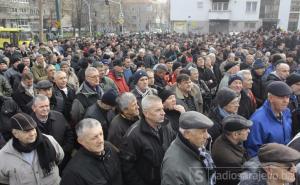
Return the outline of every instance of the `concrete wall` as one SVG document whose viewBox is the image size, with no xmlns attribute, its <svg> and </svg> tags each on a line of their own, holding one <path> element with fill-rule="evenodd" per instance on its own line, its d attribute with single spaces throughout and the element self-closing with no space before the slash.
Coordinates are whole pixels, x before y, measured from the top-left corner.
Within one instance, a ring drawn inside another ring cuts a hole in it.
<svg viewBox="0 0 300 185">
<path fill-rule="evenodd" d="M 278 18 L 279 20 L 277 27 L 283 29 L 283 30 L 287 30 L 288 28 L 289 17 L 291 2 L 291 0 L 281 0 L 280 2 Z"/>
<path fill-rule="evenodd" d="M 250 0 L 231 0 L 229 5 L 229 9 L 232 10 L 231 19 L 233 21 L 255 21 L 259 20 L 260 2 L 260 0 L 252 0 L 254 1 L 258 2 L 257 3 L 256 11 L 254 12 L 246 12 L 246 2 Z"/>
</svg>

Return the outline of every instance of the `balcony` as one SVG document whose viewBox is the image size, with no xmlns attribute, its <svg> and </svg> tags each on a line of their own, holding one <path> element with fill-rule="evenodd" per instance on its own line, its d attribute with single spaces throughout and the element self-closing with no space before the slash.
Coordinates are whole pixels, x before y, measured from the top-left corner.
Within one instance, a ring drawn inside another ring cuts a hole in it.
<svg viewBox="0 0 300 185">
<path fill-rule="evenodd" d="M 209 10 L 208 19 L 211 20 L 229 20 L 231 17 L 231 11 L 229 10 Z"/>
</svg>

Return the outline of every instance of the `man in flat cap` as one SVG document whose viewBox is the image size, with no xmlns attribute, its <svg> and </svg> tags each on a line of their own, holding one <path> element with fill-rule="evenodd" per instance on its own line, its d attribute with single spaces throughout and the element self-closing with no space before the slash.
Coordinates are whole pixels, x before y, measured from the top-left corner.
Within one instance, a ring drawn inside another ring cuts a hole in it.
<svg viewBox="0 0 300 185">
<path fill-rule="evenodd" d="M 224 118 L 222 122 L 223 128 L 223 134 L 217 138 L 213 145 L 212 150 L 212 158 L 216 165 L 218 174 L 217 177 L 222 176 L 225 174 L 229 174 L 229 176 L 225 178 L 221 178 L 217 178 L 217 184 L 224 185 L 224 184 L 229 185 L 234 185 L 238 184 L 239 180 L 238 176 L 242 171 L 242 166 L 244 162 L 248 159 L 246 152 L 243 146 L 243 142 L 248 139 L 247 138 L 250 131 L 250 127 L 252 126 L 252 121 L 248 120 L 243 117 L 239 115 L 229 115 L 228 117 Z"/>
<path fill-rule="evenodd" d="M 240 176 L 241 180 L 239 185 L 274 185 L 289 184 L 294 182 L 295 180 L 296 167 L 295 165 L 299 162 L 300 158 L 300 153 L 296 150 L 284 145 L 276 143 L 270 143 L 265 145 L 264 145 L 259 149 L 258 154 L 258 158 L 260 163 L 259 167 L 250 166 L 250 168 L 245 170 Z"/>
<path fill-rule="evenodd" d="M 289 103 L 289 99 L 292 92 L 291 88 L 284 82 L 280 81 L 276 81 L 269 84 L 267 88 L 268 95 L 268 99 L 264 102 L 263 106 L 256 111 L 250 118 L 253 122 L 253 126 L 251 127 L 251 131 L 247 140 L 245 146 L 250 157 L 255 157 L 259 148 L 264 144 L 273 142 L 283 144 L 287 144 L 291 140 L 292 136 L 292 127 L 291 112 L 287 107 Z"/>
<path fill-rule="evenodd" d="M 292 115 L 292 135 L 295 136 L 296 134 L 300 132 L 300 74 L 294 73 L 293 73 L 286 79 L 286 83 L 290 86 L 293 92 L 294 93 L 290 96 L 290 100 L 289 107 L 291 111 Z"/>
<path fill-rule="evenodd" d="M 51 136 L 43 134 L 36 128 L 37 124 L 27 113 L 18 113 L 10 119 L 13 136 L 0 151 L 0 156 L 1 160 L 0 165 L 0 184 L 28 184 L 32 185 L 45 184 L 49 184 L 58 185 L 60 182 L 59 172 L 57 164 L 61 162 L 64 156 L 64 153 L 62 149 L 55 139 Z"/>
<path fill-rule="evenodd" d="M 209 152 L 205 148 L 209 135 L 207 129 L 213 126 L 213 122 L 209 118 L 202 114 L 198 112 L 194 111 L 187 111 L 189 112 L 182 113 L 179 119 L 179 132 L 176 138 L 167 151 L 164 157 L 162 165 L 162 181 L 161 185 L 182 185 L 180 184 L 188 185 L 201 184 L 206 185 L 210 185 L 215 184 L 215 166 Z"/>
</svg>

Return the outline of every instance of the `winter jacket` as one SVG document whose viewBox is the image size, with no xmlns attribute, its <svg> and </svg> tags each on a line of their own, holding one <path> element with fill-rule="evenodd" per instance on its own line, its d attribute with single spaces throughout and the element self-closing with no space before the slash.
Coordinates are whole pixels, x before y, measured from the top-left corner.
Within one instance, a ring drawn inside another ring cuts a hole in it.
<svg viewBox="0 0 300 185">
<path fill-rule="evenodd" d="M 265 171 L 260 167 L 260 163 L 261 164 L 257 157 L 253 157 L 255 158 L 252 158 L 248 161 L 244 163 L 243 167 L 244 171 L 240 174 L 240 183 L 237 185 L 267 185 L 267 175 Z"/>
<path fill-rule="evenodd" d="M 75 90 L 67 84 L 67 96 L 64 91 L 59 89 L 55 84 L 53 88 L 53 93 L 57 101 L 57 107 L 60 109 L 59 112 L 63 113 L 63 114 L 68 122 L 70 122 L 71 118 L 70 112 L 72 107 L 72 104 L 74 100 L 75 96 Z"/>
<path fill-rule="evenodd" d="M 12 92 L 12 89 L 7 79 L 2 75 L 0 75 L 0 96 L 11 96 Z"/>
<path fill-rule="evenodd" d="M 219 175 L 228 174 L 232 175 L 232 177 L 238 177 L 239 175 L 242 171 L 242 166 L 247 159 L 246 151 L 242 145 L 238 145 L 234 144 L 230 141 L 227 138 L 223 133 L 222 135 L 218 137 L 216 141 L 214 143 L 212 149 L 212 157 L 215 164 L 217 168 L 217 173 L 219 173 Z M 239 181 L 239 178 L 234 178 L 230 179 L 224 178 L 225 179 L 219 178 L 218 177 L 216 185 L 237 185 Z"/>
<path fill-rule="evenodd" d="M 118 77 L 116 76 L 114 71 L 112 69 L 110 72 L 109 70 L 108 76 L 111 80 L 112 79 L 118 88 L 119 93 L 121 94 L 125 92 L 129 92 L 129 88 L 125 79 L 124 76 L 120 77 Z"/>
<path fill-rule="evenodd" d="M 126 119 L 123 115 L 119 114 L 116 116 L 115 116 L 111 122 L 109 129 L 108 134 L 107 140 L 109 141 L 118 148 L 120 148 L 123 138 L 126 132 L 129 128 L 132 125 L 138 120 L 138 116 L 136 119 L 132 120 Z"/>
<path fill-rule="evenodd" d="M 171 128 L 166 125 L 161 126 L 158 131 L 154 131 L 154 129 L 142 118 L 130 127 L 123 138 L 123 141 L 120 148 L 120 159 L 121 157 L 123 175 L 125 184 L 130 185 L 160 185 L 161 180 L 160 175 L 160 168 L 165 152 L 173 139 L 174 139 L 174 134 Z"/>
<path fill-rule="evenodd" d="M 23 84 L 19 84 L 18 88 L 16 89 L 12 95 L 12 97 L 19 106 L 23 112 L 28 113 L 26 114 L 30 114 L 32 112 L 30 108 L 30 110 L 27 109 L 29 109 L 27 105 L 28 103 L 32 101 L 33 97 L 30 93 L 28 93 L 22 85 Z"/>
<path fill-rule="evenodd" d="M 212 109 L 208 116 L 214 123 L 214 125 L 210 128 L 208 129 L 208 133 L 209 133 L 211 137 L 213 142 L 222 134 L 223 130 L 222 124 L 221 123 L 224 117 L 224 115 L 221 115 L 220 110 L 218 107 L 216 107 Z"/>
<path fill-rule="evenodd" d="M 105 141 L 104 146 L 105 154 L 101 156 L 96 155 L 81 147 L 79 150 L 71 160 L 63 172 L 62 179 L 60 185 L 90 185 L 94 184 L 116 185 L 122 185 L 123 183 L 120 163 L 116 148 L 109 143 Z"/>
<path fill-rule="evenodd" d="M 70 70 L 68 73 L 67 78 L 69 86 L 70 85 L 76 90 L 74 91 L 78 90 L 79 86 L 79 81 L 76 75 L 73 71 Z"/>
<path fill-rule="evenodd" d="M 103 131 L 105 141 L 107 139 L 108 131 L 110 124 L 111 121 L 115 115 L 115 113 L 111 110 L 112 111 L 108 111 L 104 109 L 99 106 L 98 102 L 95 103 L 89 107 L 88 108 L 86 111 L 84 118 L 92 118 L 98 120 L 101 124 Z"/>
<path fill-rule="evenodd" d="M 117 92 L 119 92 L 118 88 L 113 80 L 105 76 L 101 79 L 100 84 L 100 86 L 103 90 L 105 92 L 109 90 L 109 89 L 113 89 Z"/>
<path fill-rule="evenodd" d="M 253 69 L 251 72 L 253 80 L 252 88 L 251 90 L 253 93 L 256 99 L 257 105 L 257 107 L 259 107 L 263 104 L 264 94 L 264 88 L 263 83 L 262 76 L 258 76 L 256 72 Z"/>
<path fill-rule="evenodd" d="M 256 156 L 259 148 L 264 144 L 269 143 L 273 143 L 273 142 L 286 145 L 292 138 L 292 125 L 291 114 L 290 109 L 286 108 L 282 113 L 281 119 L 276 118 L 271 108 L 270 101 L 266 100 L 261 108 L 260 108 L 252 115 L 250 119 L 254 122 L 250 129 L 250 133 L 246 142 L 245 145 L 249 156 L 252 157 Z"/>
<path fill-rule="evenodd" d="M 26 161 L 20 152 L 15 149 L 12 144 L 12 138 L 0 151 L 0 157 L 1 161 L 0 166 L 0 183 L 4 184 L 19 185 L 23 184 L 38 185 L 59 185 L 60 179 L 58 167 L 55 165 L 48 176 L 45 177 L 43 174 L 43 171 L 39 163 L 39 162 L 36 150 L 35 149 L 34 154 L 33 163 L 31 164 Z M 45 135 L 49 140 L 52 144 L 56 152 L 56 161 L 61 162 L 64 156 L 64 152 L 60 146 L 52 136 Z"/>
<path fill-rule="evenodd" d="M 198 153 L 197 148 L 196 151 L 185 144 L 182 139 L 177 136 L 168 149 L 165 155 L 162 163 L 161 174 L 162 180 L 161 185 L 209 185 L 208 181 L 206 177 L 206 170 L 203 164 L 203 160 Z"/>
<path fill-rule="evenodd" d="M 76 97 L 73 102 L 71 110 L 71 118 L 74 125 L 75 123 L 75 125 L 82 119 L 83 119 L 85 113 L 88 107 L 95 103 L 98 100 L 102 98 L 103 92 L 99 85 L 97 88 L 97 91 L 93 90 L 88 84 L 88 82 L 84 81 L 79 88 L 76 94 Z"/>
<path fill-rule="evenodd" d="M 238 114 L 242 116 L 247 119 L 249 119 L 251 115 L 255 112 L 256 108 L 252 103 L 250 98 L 243 89 L 241 92 L 241 98 L 239 103 L 240 105 L 238 109 Z"/>
<path fill-rule="evenodd" d="M 44 67 L 45 66 L 41 66 L 34 64 L 31 70 L 34 78 L 34 83 L 36 83 L 42 80 L 47 80 L 48 78 L 47 73 Z"/>
</svg>

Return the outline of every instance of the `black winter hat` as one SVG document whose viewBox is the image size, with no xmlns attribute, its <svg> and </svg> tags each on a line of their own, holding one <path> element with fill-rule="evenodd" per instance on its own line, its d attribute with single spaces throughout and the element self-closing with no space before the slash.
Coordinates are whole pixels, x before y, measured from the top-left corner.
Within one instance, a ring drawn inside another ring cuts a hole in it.
<svg viewBox="0 0 300 185">
<path fill-rule="evenodd" d="M 138 71 L 134 73 L 133 80 L 134 84 L 138 84 L 136 83 L 140 80 L 139 79 L 145 76 L 148 77 L 147 73 L 143 70 L 138 70 Z"/>
<path fill-rule="evenodd" d="M 290 86 L 291 86 L 296 83 L 299 82 L 300 82 L 300 74 L 294 73 L 290 75 L 289 75 L 286 80 L 286 83 Z"/>
<path fill-rule="evenodd" d="M 17 67 L 18 70 L 21 74 L 26 66 L 24 65 L 26 64 L 21 63 L 19 63 Z"/>
<path fill-rule="evenodd" d="M 123 63 L 121 59 L 115 59 L 113 62 L 113 66 L 118 66 L 122 67 L 123 65 Z"/>
<path fill-rule="evenodd" d="M 224 67 L 224 69 L 226 72 L 233 67 L 237 65 L 239 65 L 239 63 L 237 62 L 228 62 Z"/>
<path fill-rule="evenodd" d="M 32 117 L 25 113 L 18 113 L 16 114 L 10 118 L 11 129 L 15 129 L 25 131 L 33 129 L 37 127 L 37 123 L 32 119 Z"/>
<path fill-rule="evenodd" d="M 117 92 L 113 89 L 110 89 L 106 91 L 103 95 L 101 99 L 101 101 L 105 104 L 112 106 L 116 106 L 117 105 L 116 100 L 117 96 L 118 96 Z"/>
<path fill-rule="evenodd" d="M 179 62 L 174 62 L 172 68 L 173 73 L 177 68 L 182 67 L 182 64 Z"/>
<path fill-rule="evenodd" d="M 260 59 L 256 59 L 254 63 L 252 64 L 253 66 L 252 65 L 253 69 L 258 69 L 265 68 L 265 66 L 264 62 Z"/>
<path fill-rule="evenodd" d="M 158 92 L 158 96 L 162 99 L 162 102 L 165 102 L 171 95 L 175 95 L 174 92 L 171 91 L 166 89 L 163 89 Z"/>
<path fill-rule="evenodd" d="M 227 87 L 225 87 L 221 89 L 217 92 L 215 100 L 218 105 L 222 108 L 227 105 L 233 100 L 237 97 L 238 97 L 237 93 L 231 89 Z"/>
<path fill-rule="evenodd" d="M 239 77 L 241 76 L 234 74 L 236 75 L 232 75 L 229 77 L 228 86 L 234 81 L 237 80 L 243 81 L 242 77 Z"/>
</svg>

